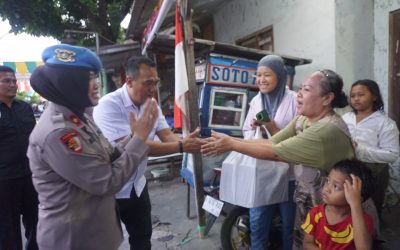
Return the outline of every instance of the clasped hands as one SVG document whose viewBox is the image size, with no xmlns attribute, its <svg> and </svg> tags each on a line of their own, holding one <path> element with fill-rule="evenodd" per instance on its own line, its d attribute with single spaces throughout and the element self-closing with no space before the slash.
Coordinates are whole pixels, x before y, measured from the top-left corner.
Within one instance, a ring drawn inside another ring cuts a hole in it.
<svg viewBox="0 0 400 250">
<path fill-rule="evenodd" d="M 228 151 L 232 151 L 233 142 L 233 138 L 227 135 L 213 131 L 212 132 L 211 137 L 210 137 L 203 139 L 197 138 L 198 134 L 197 132 L 197 137 L 195 134 L 196 131 L 183 140 L 184 143 L 186 139 L 187 140 L 191 140 L 193 142 L 189 144 L 192 146 L 193 151 L 191 152 L 184 150 L 186 152 L 192 153 L 196 153 L 200 152 L 205 155 L 208 156 L 212 156 L 223 153 Z M 190 136 L 196 136 L 195 140 L 195 142 L 193 137 Z"/>
<path fill-rule="evenodd" d="M 186 137 L 182 140 L 183 146 L 183 151 L 189 153 L 198 153 L 200 152 L 207 156 L 215 155 L 232 150 L 230 145 L 232 145 L 231 140 L 232 138 L 224 134 L 213 131 L 211 137 L 203 139 L 199 137 L 200 129 L 198 128 Z"/>
</svg>

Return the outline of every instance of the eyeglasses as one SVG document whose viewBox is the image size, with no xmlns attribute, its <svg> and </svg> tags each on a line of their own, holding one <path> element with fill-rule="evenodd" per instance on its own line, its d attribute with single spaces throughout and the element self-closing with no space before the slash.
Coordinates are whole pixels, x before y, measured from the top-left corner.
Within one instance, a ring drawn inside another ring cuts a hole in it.
<svg viewBox="0 0 400 250">
<path fill-rule="evenodd" d="M 147 87 L 155 87 L 159 84 L 160 80 L 158 79 L 146 79 L 148 80 L 143 80 L 143 84 Z"/>
<path fill-rule="evenodd" d="M 328 72 L 325 70 L 319 70 L 317 71 L 323 75 L 323 78 L 320 80 L 324 83 L 325 89 L 325 93 L 323 94 L 327 94 L 331 92 L 334 93 L 334 88 L 332 80 L 333 75 Z"/>
<path fill-rule="evenodd" d="M 91 80 L 95 79 L 96 81 L 96 83 L 100 83 L 99 74 L 97 74 L 92 71 L 90 71 L 89 74 L 89 79 Z"/>
<path fill-rule="evenodd" d="M 318 72 L 319 72 L 326 77 L 330 77 L 330 75 L 328 74 L 329 73 L 324 70 L 318 70 Z"/>
<path fill-rule="evenodd" d="M 89 73 L 89 78 L 92 79 L 100 77 L 99 76 L 99 75 L 91 71 Z"/>
<path fill-rule="evenodd" d="M 4 78 L 0 80 L 1 83 L 6 85 L 11 86 L 12 83 L 16 85 L 17 85 L 17 80 L 13 78 Z"/>
<path fill-rule="evenodd" d="M 134 81 L 143 85 L 147 88 L 153 87 L 157 87 L 160 82 L 160 80 L 157 76 L 157 78 L 152 77 L 147 79 L 143 79 L 140 77 L 138 77 L 127 75 L 127 80 L 130 79 L 128 80 Z"/>
</svg>

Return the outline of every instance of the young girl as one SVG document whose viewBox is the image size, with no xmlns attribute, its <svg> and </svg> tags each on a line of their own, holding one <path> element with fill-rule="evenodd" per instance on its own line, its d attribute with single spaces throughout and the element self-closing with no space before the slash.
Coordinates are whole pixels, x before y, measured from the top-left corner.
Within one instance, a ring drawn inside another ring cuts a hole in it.
<svg viewBox="0 0 400 250">
<path fill-rule="evenodd" d="M 355 160 L 344 160 L 335 164 L 328 176 L 322 191 L 323 204 L 314 207 L 308 214 L 305 221 L 301 227 L 305 232 L 305 236 L 303 242 L 303 249 L 307 250 L 318 249 L 340 249 L 344 250 L 361 249 L 365 250 L 372 249 L 372 236 L 374 229 L 372 218 L 367 213 L 363 212 L 361 203 L 366 199 L 373 188 L 373 180 L 371 172 L 362 162 Z"/>
<path fill-rule="evenodd" d="M 375 190 L 371 197 L 375 204 L 380 217 L 382 208 L 384 200 L 385 192 L 389 182 L 389 172 L 388 163 L 394 162 L 399 155 L 399 132 L 395 122 L 388 117 L 383 111 L 384 107 L 378 84 L 370 79 L 356 81 L 352 86 L 350 96 L 352 110 L 354 111 L 344 114 L 343 119 L 348 126 L 354 145 L 357 159 L 365 163 L 367 167 L 371 170 L 375 179 Z"/>
</svg>

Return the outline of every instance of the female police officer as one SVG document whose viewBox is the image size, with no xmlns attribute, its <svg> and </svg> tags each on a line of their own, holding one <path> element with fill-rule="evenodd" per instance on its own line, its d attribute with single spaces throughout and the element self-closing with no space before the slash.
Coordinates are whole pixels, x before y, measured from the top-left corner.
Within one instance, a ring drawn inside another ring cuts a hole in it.
<svg viewBox="0 0 400 250">
<path fill-rule="evenodd" d="M 135 172 L 139 163 L 147 156 L 148 148 L 144 143 L 158 115 L 157 107 L 154 100 L 148 100 L 144 108 L 143 115 L 137 122 L 132 114 L 131 121 L 131 126 L 135 133 L 133 137 L 128 137 L 114 148 L 110 145 L 97 127 L 84 112 L 86 108 L 97 105 L 99 89 L 96 78 L 101 67 L 101 63 L 98 57 L 92 52 L 85 48 L 61 44 L 46 48 L 41 56 L 45 65 L 37 68 L 32 74 L 31 83 L 35 91 L 51 102 L 47 107 L 30 137 L 30 143 L 28 151 L 34 184 L 39 196 L 39 221 L 37 234 L 39 249 L 117 249 L 122 241 L 122 232 L 116 212 L 114 195 Z"/>
</svg>

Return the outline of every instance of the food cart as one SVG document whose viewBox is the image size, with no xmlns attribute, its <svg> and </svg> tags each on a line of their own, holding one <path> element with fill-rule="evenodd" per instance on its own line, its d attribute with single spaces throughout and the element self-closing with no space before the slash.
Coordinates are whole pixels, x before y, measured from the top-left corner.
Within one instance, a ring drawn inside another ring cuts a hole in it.
<svg viewBox="0 0 400 250">
<path fill-rule="evenodd" d="M 273 53 L 265 51 L 200 39 L 194 39 L 192 42 L 194 47 L 196 83 L 198 91 L 198 101 L 201 136 L 206 137 L 210 136 L 212 130 L 238 137 L 242 137 L 242 129 L 251 99 L 259 92 L 255 82 L 256 67 L 259 60 L 264 56 Z M 155 55 L 159 74 L 161 79 L 170 79 L 173 83 L 174 61 L 174 36 L 158 36 L 152 43 L 148 50 L 151 55 Z M 214 176 L 214 167 L 220 167 L 227 154 L 214 157 L 203 157 L 203 177 L 204 185 L 208 185 L 212 180 Z M 192 161 L 188 159 L 188 155 L 184 155 L 182 164 L 181 175 L 188 185 L 187 216 L 190 216 L 189 206 L 190 192 L 190 186 L 194 186 Z M 295 73 L 295 67 L 300 65 L 309 64 L 312 60 L 281 55 L 285 63 L 288 72 L 287 85 L 291 87 Z"/>
<path fill-rule="evenodd" d="M 196 82 L 198 89 L 198 102 L 201 132 L 202 136 L 207 137 L 211 134 L 211 130 L 219 131 L 233 136 L 242 137 L 242 128 L 248 109 L 248 104 L 253 97 L 257 94 L 258 89 L 255 83 L 255 78 L 257 63 L 263 56 L 274 53 L 271 52 L 200 39 L 194 39 L 193 41 L 195 56 L 195 62 Z M 159 72 L 161 79 L 169 79 L 173 73 L 175 67 L 172 55 L 174 54 L 174 37 L 159 35 L 152 43 L 148 50 L 151 55 L 156 55 Z M 297 66 L 311 63 L 312 60 L 286 56 L 281 56 L 284 60 L 288 73 L 288 80 L 287 85 L 291 87 L 293 83 L 293 78 L 295 74 L 295 67 Z M 168 80 L 173 83 L 173 79 Z"/>
</svg>

